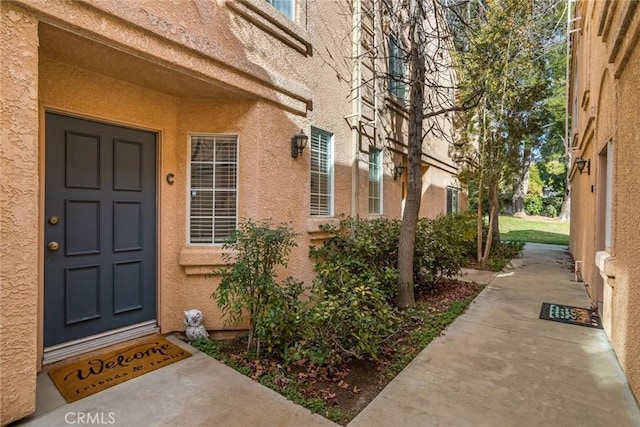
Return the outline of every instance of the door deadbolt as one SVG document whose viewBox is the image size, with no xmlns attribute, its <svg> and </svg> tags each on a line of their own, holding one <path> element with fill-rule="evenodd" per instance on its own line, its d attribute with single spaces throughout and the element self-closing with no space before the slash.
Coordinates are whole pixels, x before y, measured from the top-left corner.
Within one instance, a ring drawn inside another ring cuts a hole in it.
<svg viewBox="0 0 640 427">
<path fill-rule="evenodd" d="M 59 218 L 56 216 L 51 216 L 48 220 L 48 221 L 51 225 L 55 225 L 59 222 Z"/>
<path fill-rule="evenodd" d="M 48 243 L 48 249 L 51 251 L 57 251 L 59 248 L 59 243 L 55 241 L 52 241 Z"/>
</svg>

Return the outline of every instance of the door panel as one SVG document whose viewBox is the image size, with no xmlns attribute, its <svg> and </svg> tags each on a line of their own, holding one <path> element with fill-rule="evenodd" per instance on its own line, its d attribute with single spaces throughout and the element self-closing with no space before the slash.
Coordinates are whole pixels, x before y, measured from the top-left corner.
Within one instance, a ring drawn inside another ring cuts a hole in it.
<svg viewBox="0 0 640 427">
<path fill-rule="evenodd" d="M 153 133 L 46 112 L 45 240 L 44 345 L 48 347 L 156 318 L 156 137 Z"/>
</svg>

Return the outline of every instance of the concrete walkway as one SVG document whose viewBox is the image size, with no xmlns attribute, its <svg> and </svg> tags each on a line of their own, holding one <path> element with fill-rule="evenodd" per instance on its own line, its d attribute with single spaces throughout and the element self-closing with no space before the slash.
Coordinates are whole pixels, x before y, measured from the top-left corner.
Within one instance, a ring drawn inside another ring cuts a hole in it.
<svg viewBox="0 0 640 427">
<path fill-rule="evenodd" d="M 443 336 L 436 339 L 348 425 L 353 427 L 388 426 L 475 426 L 546 426 L 550 425 L 593 426 L 640 426 L 640 413 L 604 331 L 537 319 L 542 301 L 587 307 L 589 303 L 583 285 L 573 282 L 568 258 L 560 247 L 545 245 L 527 245 L 524 258 L 514 262 L 512 269 L 498 275 L 469 271 L 464 274 L 464 279 L 490 283 L 465 313 L 448 328 Z M 86 416 L 91 416 L 94 424 L 124 426 L 331 426 L 335 424 L 299 406 L 211 358 L 188 347 L 194 356 L 67 405 L 46 374 L 38 378 L 37 413 L 21 424 L 33 426 L 58 426 L 88 424 Z M 171 336 L 173 342 L 187 346 Z"/>
<path fill-rule="evenodd" d="M 565 425 L 580 426 L 640 426 L 640 412 L 605 333 L 601 330 L 538 319 L 542 302 L 552 302 L 589 308 L 589 301 L 583 286 L 571 281 L 570 263 L 561 246 L 527 244 L 523 259 L 515 261 L 513 270 L 498 275 L 471 305 L 468 311 L 454 322 L 441 337 L 437 338 L 350 423 L 349 427 L 392 426 L 537 426 Z"/>
<path fill-rule="evenodd" d="M 173 342 L 189 350 L 193 356 L 105 390 L 68 405 L 46 374 L 38 376 L 37 405 L 36 414 L 20 423 L 22 425 L 47 427 L 77 425 L 104 425 L 141 427 L 158 426 L 293 426 L 330 427 L 336 424 L 286 399 L 280 395 L 173 337 L 167 337 Z"/>
</svg>

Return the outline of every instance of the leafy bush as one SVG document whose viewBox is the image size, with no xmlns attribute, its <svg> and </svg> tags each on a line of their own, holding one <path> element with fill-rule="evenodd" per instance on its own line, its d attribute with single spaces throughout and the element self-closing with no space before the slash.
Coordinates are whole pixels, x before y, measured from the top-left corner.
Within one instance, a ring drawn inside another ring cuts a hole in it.
<svg viewBox="0 0 640 427">
<path fill-rule="evenodd" d="M 562 197 L 548 197 L 543 200 L 543 204 L 542 215 L 553 218 L 558 216 L 559 211 L 561 210 L 563 199 Z"/>
<path fill-rule="evenodd" d="M 393 333 L 397 320 L 396 309 L 392 307 L 382 291 L 374 285 L 360 284 L 358 277 L 346 273 L 343 282 L 333 284 L 319 279 L 314 282 L 314 298 L 310 301 L 312 305 L 306 317 L 305 333 L 307 356 L 317 364 L 338 364 L 343 358 L 353 356 L 359 358 L 366 356 L 376 359 L 383 341 Z"/>
<path fill-rule="evenodd" d="M 310 256 L 316 259 L 316 271 L 321 281 L 336 283 L 344 282 L 347 276 L 356 278 L 361 283 L 367 283 L 383 292 L 384 296 L 390 300 L 395 296 L 398 278 L 397 264 L 400 224 L 400 220 L 377 219 L 369 221 L 349 218 L 341 220 L 340 230 L 333 229 L 327 230 L 333 232 L 334 237 L 326 241 L 322 246 L 310 248 Z"/>
<path fill-rule="evenodd" d="M 558 212 L 554 205 L 547 205 L 543 208 L 542 215 L 543 215 L 547 217 L 554 218 L 558 216 Z"/>
<path fill-rule="evenodd" d="M 308 356 L 318 363 L 334 363 L 346 356 L 367 356 L 375 358 L 382 342 L 393 330 L 396 319 L 392 301 L 396 291 L 398 277 L 397 266 L 397 255 L 400 221 L 381 219 L 369 221 L 346 219 L 341 222 L 340 230 L 333 230 L 336 236 L 326 241 L 323 246 L 310 249 L 311 256 L 316 259 L 315 270 L 318 276 L 314 282 L 309 312 L 306 317 L 305 335 L 307 339 Z"/>
<path fill-rule="evenodd" d="M 486 267 L 493 271 L 500 271 L 509 264 L 512 259 L 520 257 L 525 245 L 525 242 L 515 241 L 499 241 L 492 249 L 491 255 L 487 262 Z"/>
<path fill-rule="evenodd" d="M 423 218 L 419 220 L 416 236 L 416 250 L 414 260 L 414 274 L 416 283 L 421 284 L 427 282 L 434 283 L 445 277 L 451 277 L 459 273 L 461 269 L 468 263 L 468 254 L 475 240 L 476 230 L 475 220 L 469 213 L 450 216 L 441 216 L 431 220 Z"/>
<path fill-rule="evenodd" d="M 525 196 L 524 205 L 525 209 L 525 213 L 529 215 L 540 215 L 542 211 L 543 207 L 543 200 L 541 195 L 537 194 L 530 193 Z"/>
<path fill-rule="evenodd" d="M 283 224 L 273 227 L 268 221 L 258 224 L 248 221 L 240 224 L 239 228 L 223 247 L 235 250 L 237 258 L 233 260 L 233 255 L 227 254 L 226 261 L 234 263 L 233 267 L 224 271 L 222 280 L 218 288 L 212 295 L 223 312 L 226 323 L 237 323 L 246 311 L 249 317 L 249 330 L 248 351 L 255 345 L 258 358 L 261 345 L 269 352 L 283 353 L 291 342 L 295 341 L 300 319 L 301 304 L 299 297 L 302 292 L 302 284 L 288 277 L 281 285 L 276 282 L 275 269 L 279 266 L 285 267 L 290 250 L 296 245 L 294 239 L 296 235 L 289 226 Z"/>
<path fill-rule="evenodd" d="M 286 225 L 274 226 L 267 222 L 256 224 L 250 221 L 243 223 L 224 247 L 235 251 L 236 259 L 226 258 L 235 265 L 225 271 L 219 287 L 212 295 L 222 309 L 227 322 L 237 322 L 244 315 L 248 315 L 250 328 L 248 350 L 255 348 L 258 358 L 261 348 L 288 361 L 306 358 L 317 364 L 335 364 L 345 357 L 364 357 L 377 358 L 383 343 L 393 333 L 399 319 L 394 303 L 399 274 L 397 268 L 400 221 L 383 219 L 368 221 L 348 218 L 342 221 L 339 229 L 326 228 L 335 236 L 326 240 L 322 246 L 310 248 L 310 254 L 316 261 L 315 267 L 316 275 L 308 302 L 301 303 L 303 284 L 290 278 L 278 283 L 275 273 L 276 268 L 286 266 L 289 253 L 295 245 L 295 233 Z M 457 274 L 465 264 L 474 245 L 476 229 L 473 216 L 456 215 L 420 220 L 417 231 L 414 274 L 417 284 L 424 284 Z"/>
</svg>

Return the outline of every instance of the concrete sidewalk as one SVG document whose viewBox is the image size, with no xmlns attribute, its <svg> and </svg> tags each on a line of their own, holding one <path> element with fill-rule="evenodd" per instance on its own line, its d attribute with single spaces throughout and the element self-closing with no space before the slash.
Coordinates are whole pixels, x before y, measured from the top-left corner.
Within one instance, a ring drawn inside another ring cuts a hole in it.
<svg viewBox="0 0 640 427">
<path fill-rule="evenodd" d="M 571 281 L 573 275 L 568 267 L 570 263 L 561 246 L 527 244 L 523 259 L 514 264 L 514 269 L 498 275 L 476 299 L 465 314 L 460 317 L 446 330 L 444 335 L 436 339 L 348 425 L 353 427 L 368 426 L 535 426 L 562 425 L 585 426 L 640 426 L 640 412 L 609 342 L 603 330 L 537 319 L 543 301 L 589 308 L 589 301 L 583 285 Z"/>
<path fill-rule="evenodd" d="M 296 426 L 329 427 L 336 424 L 286 399 L 280 395 L 173 337 L 167 337 L 173 342 L 189 350 L 193 356 L 105 390 L 68 405 L 46 374 L 38 376 L 37 405 L 36 414 L 17 424 L 22 425 L 47 427 L 77 425 L 103 425 L 144 427 L 149 426 Z"/>
</svg>

